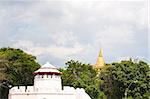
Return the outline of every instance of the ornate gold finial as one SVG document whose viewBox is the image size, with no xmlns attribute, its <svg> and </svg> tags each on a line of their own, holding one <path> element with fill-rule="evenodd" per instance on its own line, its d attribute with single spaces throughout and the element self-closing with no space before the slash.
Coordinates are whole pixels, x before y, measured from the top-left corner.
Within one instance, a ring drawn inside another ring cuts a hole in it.
<svg viewBox="0 0 150 99">
<path fill-rule="evenodd" d="M 103 57 L 102 53 L 102 49 L 100 49 L 99 56 L 99 57 Z"/>
</svg>

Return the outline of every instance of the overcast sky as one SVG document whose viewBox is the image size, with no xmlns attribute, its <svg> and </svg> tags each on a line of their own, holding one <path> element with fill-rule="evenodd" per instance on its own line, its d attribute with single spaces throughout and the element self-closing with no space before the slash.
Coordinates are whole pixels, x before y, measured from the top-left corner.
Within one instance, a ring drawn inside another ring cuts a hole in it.
<svg viewBox="0 0 150 99">
<path fill-rule="evenodd" d="M 10 47 L 19 48 L 27 52 L 36 56 L 38 60 L 38 62 L 42 64 L 48 61 L 55 65 L 59 67 L 64 65 L 67 61 L 71 59 L 78 60 L 82 62 L 94 64 L 98 55 L 100 48 L 104 49 L 103 50 L 103 55 L 106 62 L 109 63 L 117 61 L 131 57 L 135 59 L 137 58 L 141 59 L 150 60 L 150 54 L 148 55 L 148 39 L 148 9 L 147 0 L 139 1 L 141 0 L 135 1 L 89 1 L 91 0 L 85 1 L 50 1 L 46 0 L 42 1 L 35 0 L 21 1 L 8 0 L 4 1 L 0 0 L 0 47 Z"/>
</svg>

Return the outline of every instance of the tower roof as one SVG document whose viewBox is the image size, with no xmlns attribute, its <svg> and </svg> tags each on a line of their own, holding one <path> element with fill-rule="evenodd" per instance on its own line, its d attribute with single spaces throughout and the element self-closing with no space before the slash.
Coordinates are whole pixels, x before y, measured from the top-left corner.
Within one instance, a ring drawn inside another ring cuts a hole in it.
<svg viewBox="0 0 150 99">
<path fill-rule="evenodd" d="M 34 72 L 35 76 L 37 74 L 41 75 L 45 74 L 54 75 L 52 74 L 59 75 L 61 74 L 61 72 L 57 70 L 57 68 L 48 62 L 45 63 L 47 64 L 42 65 L 41 68 L 40 68 L 36 71 Z"/>
<path fill-rule="evenodd" d="M 102 53 L 102 49 L 100 49 L 100 50 L 95 66 L 94 64 L 94 69 L 100 69 L 104 67 L 105 65 L 105 64 Z"/>
</svg>

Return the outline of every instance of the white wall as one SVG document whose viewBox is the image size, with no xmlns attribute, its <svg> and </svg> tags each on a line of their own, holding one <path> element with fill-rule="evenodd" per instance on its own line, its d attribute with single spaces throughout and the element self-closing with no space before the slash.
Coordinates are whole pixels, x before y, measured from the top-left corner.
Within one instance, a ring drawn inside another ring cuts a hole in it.
<svg viewBox="0 0 150 99">
<path fill-rule="evenodd" d="M 30 91 L 26 91 L 25 93 L 25 87 L 21 86 L 23 87 L 20 87 L 20 89 L 17 89 L 17 87 L 13 87 L 9 92 L 10 92 L 9 95 L 9 99 L 91 99 L 88 94 L 83 90 L 85 89 L 79 88 L 75 89 L 72 87 L 66 86 L 65 85 L 64 90 L 58 91 L 47 91 L 35 92 L 33 89 L 32 91 L 33 87 L 33 86 L 28 87 Z"/>
<path fill-rule="evenodd" d="M 34 85 L 35 91 L 43 91 L 44 89 L 54 91 L 62 90 L 61 79 L 61 77 L 60 76 L 52 75 L 43 75 L 43 78 L 42 75 L 36 75 L 34 81 Z"/>
<path fill-rule="evenodd" d="M 35 94 L 34 93 L 29 95 L 25 94 L 18 94 L 14 95 L 16 94 L 11 95 L 10 93 L 9 98 L 10 99 L 76 99 L 75 95 L 74 94 L 70 94 L 58 93 L 60 94 L 56 93 L 50 93 L 52 94 L 48 93 L 48 94 L 45 93 L 41 94 L 43 93 L 39 94 L 41 93 Z"/>
</svg>

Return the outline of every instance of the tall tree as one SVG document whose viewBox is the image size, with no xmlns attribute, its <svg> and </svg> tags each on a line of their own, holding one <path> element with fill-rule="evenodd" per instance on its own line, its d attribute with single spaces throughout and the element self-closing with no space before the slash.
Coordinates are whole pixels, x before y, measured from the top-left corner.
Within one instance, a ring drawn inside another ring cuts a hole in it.
<svg viewBox="0 0 150 99">
<path fill-rule="evenodd" d="M 0 51 L 0 97 L 1 95 L 0 99 L 7 99 L 7 97 L 9 86 L 10 85 L 14 86 L 15 85 L 32 85 L 33 83 L 33 74 L 32 74 L 38 67 L 39 69 L 39 65 L 36 61 L 36 57 L 35 57 L 31 55 L 26 53 L 19 49 L 9 48 L 1 48 Z"/>
<path fill-rule="evenodd" d="M 108 99 L 121 99 L 125 97 L 125 96 L 128 97 L 136 99 L 148 99 L 148 97 L 150 97 L 150 77 L 150 68 L 148 64 L 142 61 L 137 62 L 139 63 L 133 62 L 131 59 L 126 61 L 122 61 L 119 63 L 114 63 L 110 64 L 107 68 L 102 71 L 101 72 L 99 76 L 101 77 L 99 78 L 103 80 L 103 84 L 101 84 L 101 90 L 103 90 L 107 96 Z"/>
<path fill-rule="evenodd" d="M 80 88 L 84 88 L 87 93 L 89 94 L 92 99 L 104 99 L 106 98 L 103 92 L 102 93 L 99 89 L 100 80 L 99 80 L 96 72 L 92 67 L 92 66 L 88 64 L 84 64 L 78 61 L 70 60 L 72 61 L 69 61 L 65 64 L 67 65 L 66 69 L 61 69 L 62 73 L 63 73 L 62 78 L 63 81 L 63 85 L 67 85 L 72 86 L 76 88 L 78 87 Z"/>
</svg>

